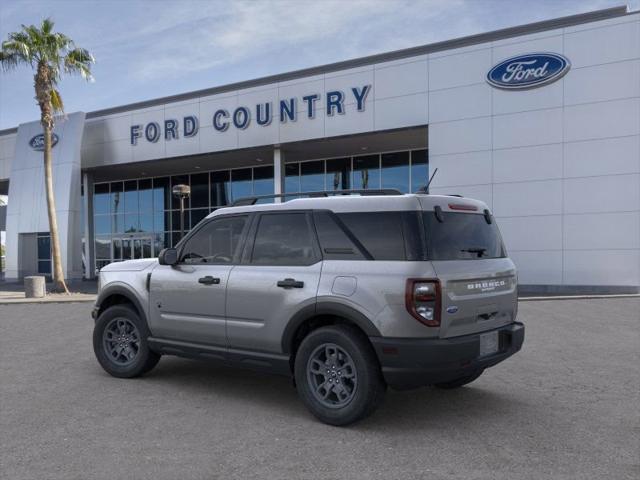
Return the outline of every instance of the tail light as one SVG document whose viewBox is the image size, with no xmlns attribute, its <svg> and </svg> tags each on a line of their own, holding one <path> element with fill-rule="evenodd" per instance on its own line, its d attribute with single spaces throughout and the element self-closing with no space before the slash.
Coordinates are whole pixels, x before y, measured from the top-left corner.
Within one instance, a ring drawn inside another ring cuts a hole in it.
<svg viewBox="0 0 640 480">
<path fill-rule="evenodd" d="M 436 327 L 440 325 L 441 305 L 441 292 L 439 280 L 415 279 L 408 279 L 406 285 L 405 299 L 408 312 L 417 320 L 429 327 Z"/>
</svg>

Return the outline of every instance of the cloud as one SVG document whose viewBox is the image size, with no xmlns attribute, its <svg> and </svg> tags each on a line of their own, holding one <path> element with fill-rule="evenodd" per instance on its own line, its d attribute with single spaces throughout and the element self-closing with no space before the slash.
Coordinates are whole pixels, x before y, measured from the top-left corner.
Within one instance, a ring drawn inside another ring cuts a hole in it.
<svg viewBox="0 0 640 480">
<path fill-rule="evenodd" d="M 369 52 L 388 44 L 386 50 L 408 46 L 411 29 L 400 28 L 409 19 L 418 17 L 426 24 L 431 19 L 460 7 L 464 2 L 460 0 L 433 0 L 429 2 L 401 1 L 375 1 L 354 0 L 315 2 L 304 1 L 218 2 L 182 2 L 169 9 L 154 12 L 154 22 L 146 22 L 137 29 L 115 34 L 111 40 L 100 44 L 97 48 L 113 51 L 113 47 L 128 45 L 127 51 L 116 56 L 125 62 L 129 58 L 129 73 L 142 82 L 158 77 L 173 78 L 186 74 L 241 62 L 245 60 L 278 51 L 312 47 L 316 51 L 335 49 L 336 57 L 345 58 L 345 53 L 334 48 L 336 43 L 352 52 L 348 56 L 361 55 L 363 45 Z"/>
</svg>

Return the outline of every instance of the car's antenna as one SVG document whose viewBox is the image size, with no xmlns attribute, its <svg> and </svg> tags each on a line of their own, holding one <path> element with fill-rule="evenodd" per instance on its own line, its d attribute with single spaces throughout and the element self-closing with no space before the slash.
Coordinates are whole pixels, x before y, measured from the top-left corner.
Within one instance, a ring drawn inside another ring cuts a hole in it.
<svg viewBox="0 0 640 480">
<path fill-rule="evenodd" d="M 436 174 L 438 170 L 436 167 L 428 182 L 424 188 L 424 192 L 428 194 L 429 192 L 429 187 Z"/>
</svg>

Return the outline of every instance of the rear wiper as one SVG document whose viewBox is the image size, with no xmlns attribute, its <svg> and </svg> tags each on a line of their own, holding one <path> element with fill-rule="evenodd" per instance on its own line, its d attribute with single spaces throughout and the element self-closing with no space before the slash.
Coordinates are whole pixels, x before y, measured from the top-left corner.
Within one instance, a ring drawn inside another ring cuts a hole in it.
<svg viewBox="0 0 640 480">
<path fill-rule="evenodd" d="M 469 253 L 473 253 L 477 254 L 478 258 L 482 257 L 487 250 L 488 249 L 484 248 L 476 247 L 478 248 L 474 248 L 462 249 L 459 251 Z"/>
</svg>

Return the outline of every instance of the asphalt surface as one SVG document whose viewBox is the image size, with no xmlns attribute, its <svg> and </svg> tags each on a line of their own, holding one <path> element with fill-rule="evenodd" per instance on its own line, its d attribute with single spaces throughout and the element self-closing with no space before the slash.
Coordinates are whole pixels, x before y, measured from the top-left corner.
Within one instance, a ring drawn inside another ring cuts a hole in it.
<svg viewBox="0 0 640 480">
<path fill-rule="evenodd" d="M 519 317 L 527 326 L 525 345 L 521 353 L 488 371 L 472 385 L 451 392 L 432 389 L 388 393 L 384 404 L 372 418 L 349 428 L 335 428 L 318 423 L 305 411 L 288 379 L 167 357 L 145 378 L 119 381 L 103 372 L 94 358 L 91 346 L 90 304 L 0 305 L 0 479 L 180 479 L 454 479 L 640 479 L 640 298 L 522 302 Z"/>
</svg>

